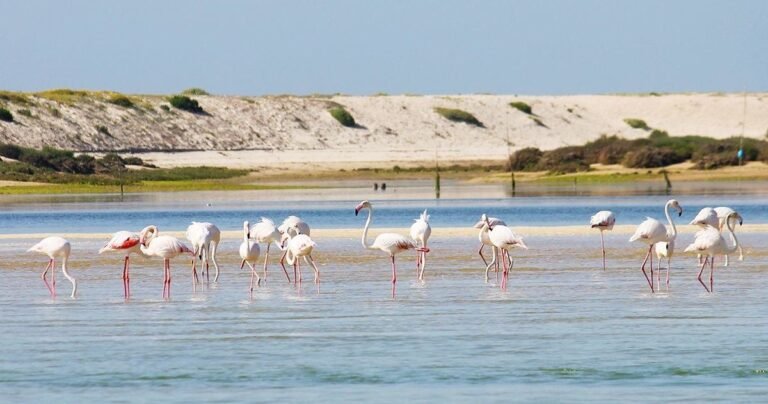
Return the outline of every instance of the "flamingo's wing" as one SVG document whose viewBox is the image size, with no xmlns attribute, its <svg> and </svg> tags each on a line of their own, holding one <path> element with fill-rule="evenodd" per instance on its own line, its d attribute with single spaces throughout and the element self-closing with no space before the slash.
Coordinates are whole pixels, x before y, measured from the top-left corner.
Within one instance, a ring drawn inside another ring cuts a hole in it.
<svg viewBox="0 0 768 404">
<path fill-rule="evenodd" d="M 716 211 L 712 208 L 706 207 L 702 209 L 690 223 L 691 225 L 695 225 L 706 226 L 706 225 L 717 226 L 718 222 L 718 217 Z"/>
<path fill-rule="evenodd" d="M 502 220 L 498 218 L 490 217 L 492 218 L 488 218 L 488 222 L 491 227 L 499 225 L 504 226 L 506 226 L 506 223 Z M 472 227 L 479 229 L 483 228 L 484 221 L 480 220 Z"/>
<path fill-rule="evenodd" d="M 612 229 L 615 223 L 615 216 L 613 212 L 609 211 L 600 211 L 591 217 L 590 222 L 591 227 L 607 227 L 610 229 Z"/>
<path fill-rule="evenodd" d="M 647 217 L 646 220 L 639 225 L 634 234 L 629 240 L 630 242 L 638 240 L 654 240 L 663 238 L 667 234 L 665 226 L 655 219 Z"/>
<path fill-rule="evenodd" d="M 138 234 L 127 231 L 119 231 L 114 234 L 112 238 L 108 241 L 106 245 L 99 250 L 100 254 L 106 251 L 115 250 L 125 250 L 130 249 L 135 247 L 139 244 L 140 240 L 140 236 Z"/>
<path fill-rule="evenodd" d="M 414 242 L 401 235 L 393 233 L 383 233 L 378 235 L 370 247 L 385 250 L 392 252 L 402 251 L 415 248 L 416 246 Z"/>
<path fill-rule="evenodd" d="M 703 252 L 710 251 L 723 241 L 722 237 L 716 227 L 708 226 L 708 227 L 696 233 L 694 242 L 685 248 L 684 252 Z"/>
</svg>

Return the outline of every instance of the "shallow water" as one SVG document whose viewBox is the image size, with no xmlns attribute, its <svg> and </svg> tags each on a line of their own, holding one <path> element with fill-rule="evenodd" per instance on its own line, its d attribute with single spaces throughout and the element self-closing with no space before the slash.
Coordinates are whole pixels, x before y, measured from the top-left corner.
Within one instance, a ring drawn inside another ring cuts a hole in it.
<svg viewBox="0 0 768 404">
<path fill-rule="evenodd" d="M 599 237 L 529 237 L 530 251 L 517 252 L 508 292 L 500 291 L 493 280 L 485 284 L 474 238 L 433 239 L 424 285 L 414 280 L 414 256 L 401 256 L 396 300 L 391 298 L 389 261 L 377 251 L 363 251 L 357 239 L 321 239 L 315 256 L 322 272 L 319 290 L 309 281 L 298 289 L 287 284 L 281 271 L 272 265 L 268 283 L 248 297 L 248 273 L 238 271 L 235 239 L 224 242 L 220 251 L 221 279 L 217 285 L 193 292 L 187 259 L 173 262 L 172 301 L 162 302 L 160 261 L 136 260 L 132 273 L 133 300 L 123 303 L 119 256 L 93 255 L 104 240 L 84 239 L 73 245 L 72 273 L 79 279 L 80 295 L 77 300 L 68 299 L 69 283 L 58 273 L 59 298 L 51 301 L 39 276 L 46 258 L 20 253 L 30 240 L 7 239 L 0 248 L 4 258 L 0 302 L 5 340 L 0 349 L 0 395 L 4 401 L 105 402 L 274 401 L 487 401 L 534 400 L 557 401 L 763 401 L 768 390 L 768 324 L 765 307 L 767 281 L 764 235 L 746 233 L 747 259 L 715 272 L 715 294 L 707 294 L 695 279 L 695 257 L 678 255 L 673 262 L 671 289 L 652 295 L 638 267 L 643 247 L 627 245 L 625 236 L 607 235 L 609 269 L 600 270 Z"/>
<path fill-rule="evenodd" d="M 224 240 L 218 254 L 222 270 L 221 282 L 193 291 L 188 260 L 173 261 L 172 301 L 161 300 L 161 262 L 136 259 L 132 269 L 132 300 L 123 302 L 119 255 L 95 255 L 104 239 L 74 239 L 70 268 L 79 281 L 79 298 L 69 299 L 70 284 L 57 273 L 58 298 L 51 300 L 39 276 L 47 259 L 24 251 L 33 243 L 28 238 L 2 240 L 0 303 L 5 341 L 0 346 L 0 397 L 9 402 L 54 402 L 325 401 L 561 401 L 763 401 L 768 389 L 768 320 L 765 309 L 767 250 L 763 233 L 741 235 L 747 260 L 733 260 L 730 269 L 715 268 L 715 294 L 706 293 L 696 280 L 696 258 L 678 253 L 673 261 L 672 288 L 652 295 L 639 268 L 644 248 L 626 242 L 627 235 L 607 234 L 608 271 L 601 270 L 598 233 L 587 236 L 532 236 L 525 239 L 531 250 L 518 252 L 508 291 L 500 291 L 495 282 L 485 283 L 474 237 L 431 238 L 425 284 L 414 280 L 414 255 L 400 256 L 396 299 L 392 299 L 389 260 L 378 251 L 363 251 L 358 238 L 320 238 L 315 256 L 322 272 L 318 290 L 307 267 L 301 289 L 288 285 L 278 267 L 271 264 L 268 283 L 248 296 L 249 273 L 238 270 L 238 240 Z M 210 220 L 225 230 L 240 230 L 242 220 L 298 214 L 316 228 L 361 228 L 364 220 L 351 212 L 357 201 L 370 197 L 377 205 L 374 227 L 407 227 L 423 208 L 429 208 L 433 227 L 471 226 L 483 212 L 503 218 L 513 225 L 583 225 L 599 209 L 612 208 L 621 224 L 639 223 L 647 215 L 661 219 L 666 195 L 587 195 L 507 197 L 499 187 L 447 187 L 442 200 L 429 199 L 429 186 L 416 186 L 379 193 L 353 188 L 271 192 L 216 192 L 127 195 L 124 201 L 113 195 L 26 196 L 0 197 L 2 233 L 83 233 L 138 229 L 152 222 L 167 230 L 182 230 L 192 220 Z M 686 210 L 680 222 L 688 222 L 702 206 L 731 206 L 740 211 L 747 223 L 768 223 L 767 193 L 742 188 L 742 192 L 683 192 L 676 196 Z M 677 244 L 685 246 L 692 236 L 684 233 Z"/>
</svg>

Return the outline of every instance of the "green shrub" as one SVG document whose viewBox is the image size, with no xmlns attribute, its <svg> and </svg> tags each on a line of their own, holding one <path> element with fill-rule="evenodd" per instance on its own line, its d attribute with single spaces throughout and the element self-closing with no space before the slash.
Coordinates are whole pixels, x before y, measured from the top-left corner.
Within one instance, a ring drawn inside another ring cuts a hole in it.
<svg viewBox="0 0 768 404">
<path fill-rule="evenodd" d="M 639 146 L 639 143 L 651 143 L 646 140 L 637 140 L 631 141 L 614 135 L 610 136 L 603 135 L 595 141 L 588 142 L 584 146 L 584 156 L 586 161 L 590 164 L 598 163 L 603 164 L 617 164 L 621 162 L 625 154 L 633 148 Z"/>
<path fill-rule="evenodd" d="M 631 168 L 651 168 L 662 167 L 683 162 L 687 160 L 686 156 L 680 154 L 669 148 L 649 146 L 645 146 L 627 153 L 621 163 L 626 167 Z"/>
<path fill-rule="evenodd" d="M 83 100 L 89 96 L 89 93 L 86 91 L 66 89 L 55 89 L 36 93 L 37 96 L 53 101 L 60 103 L 67 104 L 73 104 Z"/>
<path fill-rule="evenodd" d="M 4 108 L 0 108 L 0 121 L 10 122 L 14 122 L 13 114 L 8 110 Z"/>
<path fill-rule="evenodd" d="M 623 120 L 627 125 L 635 129 L 651 130 L 650 129 L 650 128 L 646 123 L 645 121 L 641 119 L 631 118 L 627 118 Z"/>
<path fill-rule="evenodd" d="M 98 125 L 96 126 L 97 132 L 98 132 L 108 136 L 112 137 L 112 136 L 107 127 L 102 125 Z"/>
<path fill-rule="evenodd" d="M 552 174 L 559 174 L 576 172 L 589 170 L 589 165 L 584 158 L 583 148 L 576 146 L 568 146 L 544 152 L 537 166 L 537 170 L 545 170 Z"/>
<path fill-rule="evenodd" d="M 189 97 L 182 95 L 176 95 L 169 98 L 169 103 L 174 107 L 186 111 L 197 114 L 205 113 L 202 107 L 200 107 L 197 101 Z"/>
<path fill-rule="evenodd" d="M 114 94 L 108 101 L 109 103 L 120 106 L 126 108 L 131 108 L 135 105 L 134 104 L 132 100 L 126 96 L 118 94 Z"/>
<path fill-rule="evenodd" d="M 357 125 L 352 115 L 342 106 L 337 106 L 329 109 L 329 113 L 341 124 L 346 127 L 356 127 Z"/>
<path fill-rule="evenodd" d="M 437 113 L 447 119 L 454 122 L 460 122 L 479 127 L 485 127 L 475 116 L 468 112 L 462 110 L 446 108 L 437 107 L 433 109 Z"/>
<path fill-rule="evenodd" d="M 31 103 L 27 95 L 20 93 L 13 92 L 7 91 L 0 91 L 0 100 L 12 103 L 21 104 L 25 105 Z"/>
<path fill-rule="evenodd" d="M 202 95 L 207 96 L 205 95 L 210 95 L 208 92 L 201 88 L 192 87 L 181 92 L 181 94 L 186 95 Z"/>
<path fill-rule="evenodd" d="M 508 171 L 530 171 L 535 170 L 543 154 L 541 150 L 533 147 L 529 147 L 518 150 L 510 156 L 506 167 Z"/>
<path fill-rule="evenodd" d="M 160 105 L 160 108 L 165 111 L 168 112 L 170 112 L 170 107 L 167 105 L 164 104 Z"/>
<path fill-rule="evenodd" d="M 32 113 L 29 109 L 19 109 L 21 110 L 17 110 L 17 113 L 23 116 L 30 117 L 28 118 L 32 118 L 34 117 Z"/>
<path fill-rule="evenodd" d="M 16 160 L 18 160 L 22 152 L 21 148 L 19 146 L 11 144 L 4 143 L 0 145 L 0 156 Z"/>
<path fill-rule="evenodd" d="M 507 104 L 510 106 L 524 113 L 529 115 L 533 114 L 531 106 L 524 102 L 520 101 L 514 101 Z"/>
</svg>

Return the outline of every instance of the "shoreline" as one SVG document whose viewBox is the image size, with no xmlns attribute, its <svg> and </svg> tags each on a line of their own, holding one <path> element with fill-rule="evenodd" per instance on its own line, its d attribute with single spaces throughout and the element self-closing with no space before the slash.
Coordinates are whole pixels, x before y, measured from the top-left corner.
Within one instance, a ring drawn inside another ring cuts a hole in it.
<svg viewBox="0 0 768 404">
<path fill-rule="evenodd" d="M 514 231 L 524 237 L 533 236 L 576 236 L 599 235 L 599 231 L 591 228 L 587 225 L 566 225 L 562 226 L 511 226 Z M 362 228 L 339 228 L 335 229 L 317 228 L 311 230 L 312 238 L 359 238 L 362 234 Z M 432 237 L 477 237 L 479 231 L 473 228 L 455 227 L 432 227 Z M 113 233 L 59 233 L 63 237 L 73 239 L 101 239 L 108 240 Z M 736 233 L 741 234 L 768 233 L 768 222 L 759 224 L 746 224 L 737 228 Z M 25 239 L 41 239 L 53 235 L 49 233 L 15 233 L 13 234 L 0 234 L 0 240 Z M 616 225 L 612 231 L 607 231 L 605 235 L 632 235 L 638 224 Z M 369 238 L 373 238 L 380 233 L 391 232 L 407 235 L 408 228 L 376 228 L 369 231 Z M 242 239 L 242 230 L 221 230 L 222 237 L 229 240 Z M 695 226 L 687 225 L 678 225 L 678 234 L 693 234 L 701 229 Z M 173 236 L 185 241 L 185 230 L 173 230 L 171 231 L 162 231 L 161 234 Z"/>
</svg>

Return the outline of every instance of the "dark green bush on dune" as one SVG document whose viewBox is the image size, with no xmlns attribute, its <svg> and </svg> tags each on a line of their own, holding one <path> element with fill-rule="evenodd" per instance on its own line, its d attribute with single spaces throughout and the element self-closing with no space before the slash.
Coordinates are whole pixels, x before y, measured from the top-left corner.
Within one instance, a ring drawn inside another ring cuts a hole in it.
<svg viewBox="0 0 768 404">
<path fill-rule="evenodd" d="M 176 95 L 169 98 L 169 102 L 173 107 L 196 114 L 200 114 L 204 113 L 204 111 L 197 101 L 187 96 L 181 95 Z"/>
<path fill-rule="evenodd" d="M 460 122 L 479 127 L 484 127 L 483 123 L 478 120 L 475 116 L 468 112 L 462 110 L 446 108 L 436 107 L 434 111 L 445 118 L 454 122 Z"/>
<path fill-rule="evenodd" d="M 334 118 L 341 124 L 346 127 L 356 127 L 357 125 L 352 115 L 342 106 L 337 106 L 329 109 L 330 115 Z"/>
<path fill-rule="evenodd" d="M 3 121 L 8 122 L 12 122 L 14 121 L 13 114 L 8 110 L 4 108 L 0 108 L 0 120 Z"/>
<path fill-rule="evenodd" d="M 510 157 L 508 161 L 507 168 L 510 171 L 526 171 L 535 170 L 543 154 L 543 153 L 540 149 L 533 147 L 519 149 L 513 154 Z"/>
</svg>

